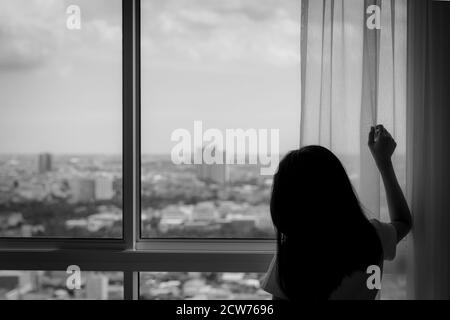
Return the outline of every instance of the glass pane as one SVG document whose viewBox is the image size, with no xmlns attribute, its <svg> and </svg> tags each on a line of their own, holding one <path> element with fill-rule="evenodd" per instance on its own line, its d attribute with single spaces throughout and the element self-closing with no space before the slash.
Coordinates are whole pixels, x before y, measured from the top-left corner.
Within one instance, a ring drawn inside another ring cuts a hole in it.
<svg viewBox="0 0 450 320">
<path fill-rule="evenodd" d="M 142 5 L 142 191 L 142 236 L 153 238 L 164 237 L 199 238 L 272 238 L 274 234 L 269 212 L 269 205 L 272 177 L 280 159 L 286 152 L 299 147 L 300 96 L 300 1 L 240 0 L 235 1 L 219 0 L 143 0 Z"/>
<path fill-rule="evenodd" d="M 140 273 L 140 299 L 145 300 L 245 300 L 265 300 L 273 298 L 269 294 L 265 292 L 260 288 L 260 284 L 263 274 L 253 273 L 190 273 L 184 272 L 177 273 L 159 272 L 153 273 Z"/>
<path fill-rule="evenodd" d="M 69 276 L 65 271 L 0 271 L 0 300 L 123 300 L 123 273 L 119 272 L 81 272 L 81 281 L 79 289 L 72 289 L 66 284 Z"/>
<path fill-rule="evenodd" d="M 122 233 L 122 0 L 95 0 L 57 1 L 1 0 L 0 6 L 0 237 L 122 238 Z"/>
</svg>

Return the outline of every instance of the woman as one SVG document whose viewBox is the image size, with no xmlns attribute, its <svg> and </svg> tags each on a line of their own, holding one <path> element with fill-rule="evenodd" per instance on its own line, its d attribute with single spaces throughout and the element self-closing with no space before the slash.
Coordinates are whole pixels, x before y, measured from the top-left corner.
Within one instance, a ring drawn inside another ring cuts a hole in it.
<svg viewBox="0 0 450 320">
<path fill-rule="evenodd" d="M 277 232 L 277 253 L 262 284 L 263 289 L 272 294 L 275 299 L 375 299 L 378 291 L 368 287 L 367 282 L 369 275 L 367 271 L 370 266 L 379 266 L 382 271 L 383 260 L 394 260 L 397 245 L 409 232 L 412 226 L 411 214 L 394 172 L 391 157 L 396 147 L 396 143 L 386 129 L 381 125 L 371 129 L 369 136 L 369 147 L 382 177 L 386 192 L 391 223 L 385 223 L 367 219 L 343 167 L 337 157 L 327 149 L 316 146 L 311 146 L 289 153 L 281 162 L 274 179 L 271 203 L 271 216 Z"/>
</svg>

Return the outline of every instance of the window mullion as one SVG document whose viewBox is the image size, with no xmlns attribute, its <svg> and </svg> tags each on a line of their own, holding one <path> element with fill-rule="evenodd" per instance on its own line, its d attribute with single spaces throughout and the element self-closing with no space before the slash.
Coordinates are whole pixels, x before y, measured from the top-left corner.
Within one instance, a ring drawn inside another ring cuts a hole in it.
<svg viewBox="0 0 450 320">
<path fill-rule="evenodd" d="M 123 170 L 124 174 L 123 181 L 123 229 L 125 244 L 127 249 L 131 250 L 135 248 L 136 239 L 135 234 L 135 196 L 136 192 L 135 183 L 135 154 L 136 150 L 135 143 L 135 120 L 136 88 L 135 77 L 136 72 L 135 59 L 136 46 L 135 31 L 135 12 L 136 0 L 123 0 L 123 97 L 123 157 Z"/>
<path fill-rule="evenodd" d="M 141 15 L 141 11 L 140 0 L 134 0 L 134 46 L 135 51 L 134 54 L 134 69 L 135 73 L 134 77 L 135 85 L 134 121 L 134 127 L 135 147 L 134 158 L 134 184 L 135 188 L 134 201 L 134 234 L 135 246 L 136 248 L 136 243 L 140 238 L 140 223 L 141 201 L 141 125 L 141 23 L 140 19 Z"/>
<path fill-rule="evenodd" d="M 139 300 L 139 272 L 136 272 L 126 271 L 123 278 L 124 280 L 124 300 Z"/>
</svg>

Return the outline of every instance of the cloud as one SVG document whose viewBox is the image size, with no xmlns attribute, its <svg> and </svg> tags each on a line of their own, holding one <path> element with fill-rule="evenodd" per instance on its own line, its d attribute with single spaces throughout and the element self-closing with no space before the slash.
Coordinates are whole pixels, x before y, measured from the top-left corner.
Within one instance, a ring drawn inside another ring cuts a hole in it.
<svg viewBox="0 0 450 320">
<path fill-rule="evenodd" d="M 144 52 L 157 61 L 169 63 L 175 61 L 214 63 L 221 62 L 240 62 L 267 63 L 277 65 L 290 65 L 299 63 L 300 6 L 297 0 L 192 0 L 186 1 L 172 0 L 142 1 L 143 15 L 143 44 Z M 77 56 L 88 58 L 97 54 L 111 55 L 114 49 L 118 50 L 121 37 L 120 0 L 0 0 L 0 70 L 9 70 L 36 68 L 54 60 L 57 55 L 66 59 Z M 78 33 L 68 33 L 65 27 L 66 7 L 71 4 L 78 4 L 82 10 L 82 31 Z"/>
<path fill-rule="evenodd" d="M 50 55 L 53 49 L 51 45 L 40 43 L 29 37 L 19 37 L 0 31 L 0 41 L 3 44 L 0 48 L 0 69 L 8 70 L 25 69 L 31 68 L 40 65 L 46 61 Z"/>
<path fill-rule="evenodd" d="M 120 6 L 120 0 L 111 1 L 100 0 L 92 1 L 78 0 L 74 1 L 58 0 L 0 0 L 0 70 L 16 70 L 36 68 L 44 65 L 59 55 L 68 60 L 75 56 L 88 58 L 94 52 L 103 52 L 107 54 L 111 47 L 118 47 L 121 43 L 121 23 L 117 17 L 121 17 Z M 82 30 L 78 32 L 69 32 L 66 27 L 66 7 L 73 3 L 80 5 L 82 12 Z"/>
<path fill-rule="evenodd" d="M 300 60 L 300 6 L 297 1 L 285 0 L 257 0 L 200 1 L 196 0 L 188 1 L 175 1 L 167 0 L 163 3 L 155 1 L 142 3 L 143 13 L 143 48 L 147 58 L 164 63 L 188 61 L 207 63 L 238 62 L 267 63 L 275 65 L 289 65 L 298 64 Z"/>
<path fill-rule="evenodd" d="M 296 11 L 298 11 L 300 7 L 300 2 L 293 0 L 250 0 L 246 1 L 238 0 L 232 0 L 230 1 L 215 1 L 215 6 L 216 10 L 224 14 L 239 15 L 246 16 L 249 20 L 258 21 L 263 21 L 276 19 L 279 14 L 284 12 L 290 14 L 292 19 L 296 19 L 297 15 Z"/>
<path fill-rule="evenodd" d="M 11 1 L 2 1 L 0 5 L 0 69 L 15 69 L 32 68 L 45 62 L 52 54 L 55 50 L 55 44 L 52 40 L 54 37 L 54 32 L 51 27 L 51 23 L 46 19 L 39 22 L 34 13 L 37 9 L 33 7 L 43 1 L 31 1 L 27 6 L 23 1 L 19 1 L 15 4 Z"/>
</svg>

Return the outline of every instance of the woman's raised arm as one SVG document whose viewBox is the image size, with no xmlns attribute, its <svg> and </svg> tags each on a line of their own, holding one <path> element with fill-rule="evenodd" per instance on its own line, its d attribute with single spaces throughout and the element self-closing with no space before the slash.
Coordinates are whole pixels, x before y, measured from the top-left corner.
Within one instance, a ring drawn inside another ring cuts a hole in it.
<svg viewBox="0 0 450 320">
<path fill-rule="evenodd" d="M 396 143 L 388 131 L 381 125 L 375 127 L 377 128 L 372 127 L 369 136 L 369 140 L 368 144 L 378 168 L 381 174 L 386 192 L 388 206 L 391 223 L 395 228 L 397 232 L 397 239 L 399 243 L 410 231 L 412 227 L 412 217 L 407 202 L 399 184 L 395 173 L 391 158 L 395 150 L 397 145 Z"/>
</svg>

